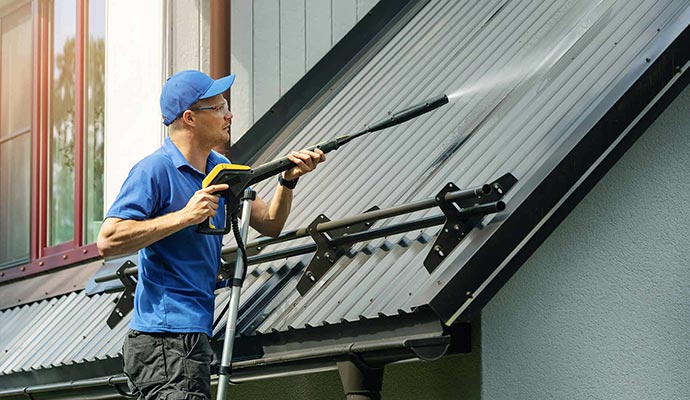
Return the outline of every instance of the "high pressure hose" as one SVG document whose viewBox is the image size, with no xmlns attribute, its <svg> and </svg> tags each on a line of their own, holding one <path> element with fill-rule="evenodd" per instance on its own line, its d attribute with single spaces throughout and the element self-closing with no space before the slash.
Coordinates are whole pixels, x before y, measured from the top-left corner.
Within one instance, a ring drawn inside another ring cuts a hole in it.
<svg viewBox="0 0 690 400">
<path fill-rule="evenodd" d="M 237 248 L 241 255 L 243 263 L 242 282 L 243 282 L 246 276 L 248 261 L 245 247 L 242 239 L 240 230 L 239 225 L 237 213 L 233 212 L 232 215 L 232 222 L 231 220 L 233 234 L 237 243 Z M 235 267 L 237 268 L 237 264 Z"/>
</svg>

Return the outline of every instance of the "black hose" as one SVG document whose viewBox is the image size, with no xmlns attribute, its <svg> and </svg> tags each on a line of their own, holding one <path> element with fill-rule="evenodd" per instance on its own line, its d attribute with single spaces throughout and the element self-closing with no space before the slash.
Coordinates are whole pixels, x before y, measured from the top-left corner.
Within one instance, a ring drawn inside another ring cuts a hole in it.
<svg viewBox="0 0 690 400">
<path fill-rule="evenodd" d="M 232 213 L 232 221 L 231 223 L 234 236 L 237 243 L 237 248 L 241 255 L 243 263 L 243 268 L 241 281 L 244 282 L 246 275 L 248 264 L 246 251 L 241 235 L 239 228 L 238 217 L 236 213 Z"/>
</svg>

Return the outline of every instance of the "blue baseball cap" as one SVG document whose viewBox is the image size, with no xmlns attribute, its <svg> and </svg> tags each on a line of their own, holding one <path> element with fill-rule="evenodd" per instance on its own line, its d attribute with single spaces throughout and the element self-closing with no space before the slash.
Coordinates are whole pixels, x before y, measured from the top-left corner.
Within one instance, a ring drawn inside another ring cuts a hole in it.
<svg viewBox="0 0 690 400">
<path fill-rule="evenodd" d="M 167 80 L 163 87 L 160 98 L 160 105 L 164 123 L 167 127 L 182 114 L 187 109 L 199 100 L 215 96 L 228 90 L 236 79 L 234 74 L 215 80 L 200 71 L 194 70 L 186 70 L 177 73 Z"/>
</svg>

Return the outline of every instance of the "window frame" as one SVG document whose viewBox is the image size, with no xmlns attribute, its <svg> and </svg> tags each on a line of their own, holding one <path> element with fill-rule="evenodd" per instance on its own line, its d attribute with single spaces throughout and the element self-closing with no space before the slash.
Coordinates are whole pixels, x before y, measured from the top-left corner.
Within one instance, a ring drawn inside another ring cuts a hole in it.
<svg viewBox="0 0 690 400">
<path fill-rule="evenodd" d="M 100 257 L 95 243 L 85 243 L 84 208 L 85 201 L 84 178 L 84 138 L 86 110 L 85 98 L 86 82 L 86 59 L 88 0 L 76 0 L 75 74 L 74 143 L 75 160 L 74 179 L 74 227 L 72 240 L 51 246 L 48 243 L 48 227 L 49 221 L 48 198 L 50 165 L 48 156 L 50 140 L 50 70 L 52 66 L 51 52 L 52 48 L 51 40 L 52 18 L 45 18 L 51 15 L 52 1 L 31 0 L 32 13 L 33 47 L 31 153 L 31 170 L 30 251 L 29 263 L 18 260 L 18 265 L 10 265 L 0 270 L 0 282 L 12 280 L 94 259 Z"/>
</svg>

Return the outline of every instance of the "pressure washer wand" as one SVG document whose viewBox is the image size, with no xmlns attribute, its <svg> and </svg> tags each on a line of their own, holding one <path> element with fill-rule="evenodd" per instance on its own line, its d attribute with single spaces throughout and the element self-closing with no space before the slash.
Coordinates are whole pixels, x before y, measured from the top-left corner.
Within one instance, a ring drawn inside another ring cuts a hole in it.
<svg viewBox="0 0 690 400">
<path fill-rule="evenodd" d="M 352 140 L 360 136 L 395 126 L 415 118 L 423 114 L 427 113 L 448 103 L 448 98 L 445 94 L 427 100 L 424 102 L 395 113 L 384 119 L 354 134 L 341 136 L 308 148 L 307 150 L 314 150 L 318 148 L 325 153 L 335 150 Z M 282 172 L 290 169 L 296 165 L 286 157 L 281 158 L 259 166 L 253 169 L 253 175 L 248 184 L 256 183 Z"/>
<path fill-rule="evenodd" d="M 197 231 L 201 233 L 221 235 L 229 233 L 232 219 L 232 213 L 239 204 L 239 199 L 244 189 L 256 183 L 293 168 L 295 164 L 286 157 L 284 157 L 261 165 L 255 168 L 232 164 L 219 164 L 207 175 L 202 184 L 203 188 L 215 184 L 228 184 L 229 189 L 218 193 L 226 199 L 226 217 L 225 226 L 221 228 L 214 227 L 208 219 L 199 224 Z M 391 115 L 387 118 L 376 123 L 355 134 L 342 136 L 313 146 L 307 150 L 319 149 L 325 153 L 335 150 L 352 140 L 362 135 L 391 127 L 410 120 L 444 105 L 449 102 L 447 95 L 441 95 Z"/>
</svg>

